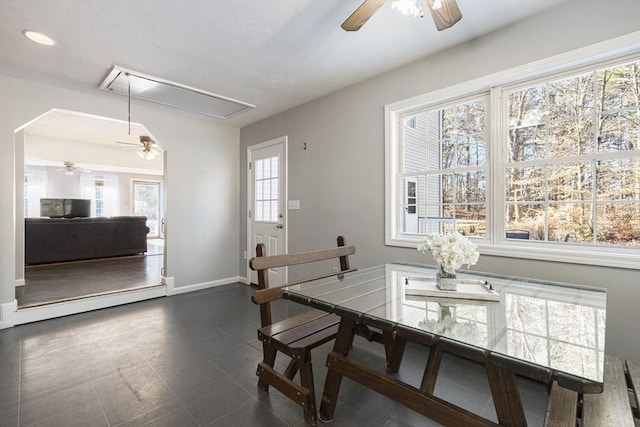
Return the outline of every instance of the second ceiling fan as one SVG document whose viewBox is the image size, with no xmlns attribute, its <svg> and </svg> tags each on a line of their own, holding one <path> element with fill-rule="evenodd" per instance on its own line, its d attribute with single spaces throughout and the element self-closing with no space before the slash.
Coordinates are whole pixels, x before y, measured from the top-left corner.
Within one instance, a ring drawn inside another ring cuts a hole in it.
<svg viewBox="0 0 640 427">
<path fill-rule="evenodd" d="M 136 151 L 139 157 L 148 160 L 152 160 L 160 154 L 162 153 L 162 150 L 155 142 L 151 137 L 142 134 L 139 138 L 140 143 L 134 143 L 121 141 L 117 141 L 115 143 L 135 146 Z"/>
<path fill-rule="evenodd" d="M 419 0 L 426 1 L 429 10 L 439 32 L 440 31 L 449 28 L 459 21 L 463 17 L 455 0 Z M 387 0 L 364 0 L 360 6 L 345 20 L 341 26 L 345 31 L 358 31 Z M 423 11 L 418 0 L 396 0 L 392 6 L 397 6 L 398 10 L 402 9 L 411 11 L 418 16 L 423 16 Z"/>
</svg>

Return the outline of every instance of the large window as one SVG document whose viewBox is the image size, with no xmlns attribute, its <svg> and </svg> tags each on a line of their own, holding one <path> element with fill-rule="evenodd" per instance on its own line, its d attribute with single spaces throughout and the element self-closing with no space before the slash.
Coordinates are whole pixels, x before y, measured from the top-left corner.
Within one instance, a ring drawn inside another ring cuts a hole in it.
<svg viewBox="0 0 640 427">
<path fill-rule="evenodd" d="M 623 245 L 640 247 L 640 115 L 640 61 L 612 67 L 601 68 L 585 73 L 504 91 L 506 100 L 508 131 L 507 158 L 504 169 L 505 181 L 505 218 L 507 229 L 522 229 L 529 232 L 530 239 L 546 241 L 603 245 Z"/>
<path fill-rule="evenodd" d="M 483 79 L 482 83 L 472 82 L 387 106 L 387 204 L 386 243 L 392 245 L 411 247 L 430 231 L 431 219 L 454 218 L 458 231 L 475 239 L 480 245 L 482 253 L 638 268 L 640 257 L 640 62 L 635 55 L 562 70 L 553 74 L 544 69 L 522 81 L 513 70 Z"/>
</svg>

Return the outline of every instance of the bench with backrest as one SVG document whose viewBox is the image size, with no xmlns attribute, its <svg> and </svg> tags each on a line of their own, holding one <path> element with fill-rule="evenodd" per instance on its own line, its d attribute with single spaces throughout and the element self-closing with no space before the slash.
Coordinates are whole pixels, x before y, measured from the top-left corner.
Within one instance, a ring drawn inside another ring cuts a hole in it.
<svg viewBox="0 0 640 427">
<path fill-rule="evenodd" d="M 334 314 L 330 314 L 320 310 L 313 310 L 273 323 L 270 302 L 283 297 L 283 287 L 297 284 L 321 278 L 339 275 L 347 271 L 351 271 L 348 256 L 355 253 L 355 247 L 346 245 L 343 237 L 339 236 L 337 240 L 338 247 L 323 250 L 270 256 L 266 256 L 264 243 L 256 246 L 256 257 L 250 260 L 250 267 L 258 272 L 258 290 L 252 297 L 253 302 L 260 305 L 261 327 L 258 331 L 258 338 L 263 344 L 263 362 L 259 363 L 257 370 L 259 388 L 266 391 L 271 385 L 303 408 L 305 421 L 313 425 L 317 425 L 317 414 L 311 358 L 311 350 L 335 338 L 338 328 L 340 318 Z M 269 287 L 268 273 L 270 269 L 334 259 L 339 259 L 340 268 L 339 272 L 289 283 L 283 286 Z M 283 373 L 275 370 L 276 355 L 279 351 L 292 359 Z M 300 385 L 293 380 L 298 371 L 300 376 Z"/>
<path fill-rule="evenodd" d="M 603 392 L 598 394 L 583 394 L 561 387 L 554 381 L 551 388 L 545 422 L 545 427 L 574 427 L 578 426 L 587 427 L 599 426 L 604 427 L 633 427 L 640 426 L 640 414 L 638 410 L 640 403 L 640 363 L 629 361 L 624 361 L 616 357 L 606 355 L 605 359 Z"/>
</svg>

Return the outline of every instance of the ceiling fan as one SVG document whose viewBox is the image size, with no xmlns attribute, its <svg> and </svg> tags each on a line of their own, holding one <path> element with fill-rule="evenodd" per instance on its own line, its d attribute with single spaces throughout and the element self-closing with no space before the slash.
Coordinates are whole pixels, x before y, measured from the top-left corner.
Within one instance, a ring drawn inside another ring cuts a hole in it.
<svg viewBox="0 0 640 427">
<path fill-rule="evenodd" d="M 139 138 L 139 143 L 126 142 L 120 141 L 116 141 L 116 143 L 128 145 L 136 146 L 136 152 L 138 155 L 140 157 L 147 160 L 152 160 L 159 155 L 162 151 L 160 147 L 150 137 L 142 134 Z"/>
<path fill-rule="evenodd" d="M 422 17 L 424 13 L 420 3 L 426 1 L 429 10 L 439 32 L 440 31 L 449 28 L 459 21 L 463 17 L 455 0 L 394 0 L 392 4 L 392 8 L 403 14 Z M 364 0 L 360 6 L 342 23 L 341 27 L 347 31 L 356 31 L 360 29 L 387 0 Z"/>
<path fill-rule="evenodd" d="M 57 169 L 57 171 L 64 171 L 65 176 L 66 175 L 74 175 L 77 173 L 91 173 L 91 171 L 80 167 L 76 167 L 74 162 L 68 161 L 64 161 L 64 167 Z"/>
</svg>

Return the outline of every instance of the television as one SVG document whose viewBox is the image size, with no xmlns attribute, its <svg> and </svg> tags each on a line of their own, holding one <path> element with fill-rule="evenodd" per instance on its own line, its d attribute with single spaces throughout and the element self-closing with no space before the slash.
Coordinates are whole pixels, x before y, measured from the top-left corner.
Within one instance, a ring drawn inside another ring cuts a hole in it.
<svg viewBox="0 0 640 427">
<path fill-rule="evenodd" d="M 74 199 L 52 198 L 44 198 L 40 200 L 40 216 L 44 217 L 57 218 L 89 217 L 91 213 L 91 199 Z"/>
</svg>

